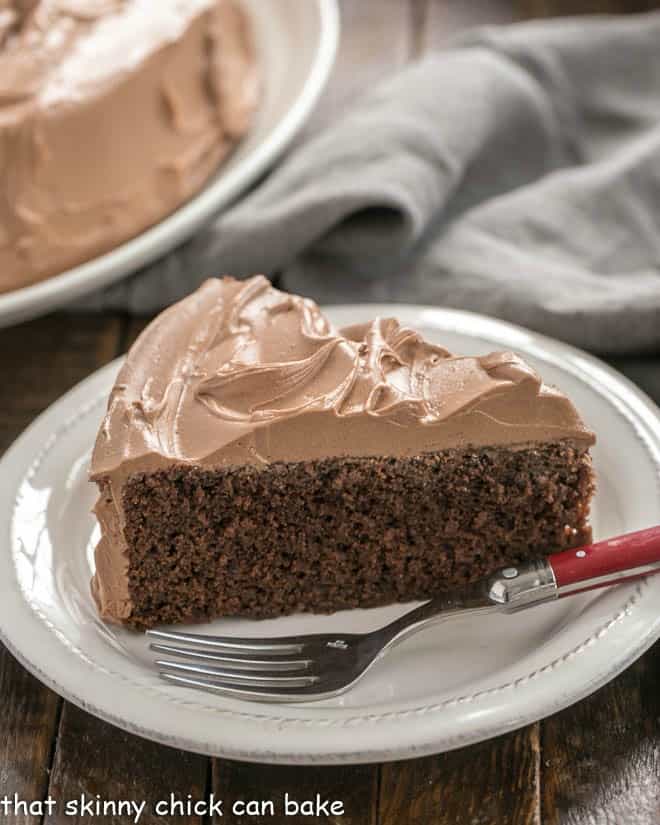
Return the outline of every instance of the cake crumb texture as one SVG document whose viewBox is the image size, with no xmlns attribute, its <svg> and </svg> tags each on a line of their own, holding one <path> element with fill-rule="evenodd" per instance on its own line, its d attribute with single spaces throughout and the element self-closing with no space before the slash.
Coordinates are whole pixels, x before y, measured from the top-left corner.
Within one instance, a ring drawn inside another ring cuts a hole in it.
<svg viewBox="0 0 660 825">
<path fill-rule="evenodd" d="M 224 616 L 262 618 L 302 612 L 327 613 L 337 610 L 429 598 L 440 590 L 465 584 L 506 565 L 589 542 L 588 505 L 594 487 L 588 447 L 566 441 L 512 449 L 496 448 L 452 450 L 405 459 L 388 457 L 335 458 L 300 462 L 277 462 L 263 468 L 248 465 L 213 469 L 182 465 L 131 475 L 123 488 L 124 538 L 128 555 L 128 576 L 132 611 L 127 623 L 137 628 Z"/>
</svg>

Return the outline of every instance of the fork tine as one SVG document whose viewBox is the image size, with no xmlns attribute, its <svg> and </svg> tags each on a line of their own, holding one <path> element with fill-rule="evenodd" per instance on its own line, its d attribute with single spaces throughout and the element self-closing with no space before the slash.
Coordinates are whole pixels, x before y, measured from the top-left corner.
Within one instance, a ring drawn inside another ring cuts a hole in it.
<svg viewBox="0 0 660 825">
<path fill-rule="evenodd" d="M 250 687 L 252 688 L 226 686 L 202 679 L 197 679 L 160 670 L 159 675 L 164 681 L 185 687 L 193 688 L 214 694 L 245 701 L 253 700 L 261 702 L 265 701 L 274 702 L 305 702 L 316 701 L 325 697 L 316 685 L 296 689 L 294 694 L 290 693 L 287 689 Z"/>
<path fill-rule="evenodd" d="M 159 643 L 150 643 L 150 649 L 156 652 L 168 654 L 186 659 L 207 661 L 239 670 L 259 670 L 296 671 L 308 669 L 313 663 L 311 659 L 300 659 L 296 660 L 284 659 L 279 655 L 268 659 L 250 659 L 240 656 L 223 655 L 199 649 L 194 649 Z"/>
<path fill-rule="evenodd" d="M 301 653 L 306 645 L 299 639 L 275 638 L 269 639 L 225 637 L 179 632 L 175 631 L 147 630 L 147 635 L 156 638 L 208 648 L 216 649 L 222 652 L 269 654 L 281 655 Z"/>
<path fill-rule="evenodd" d="M 313 685 L 319 681 L 320 677 L 312 674 L 288 676 L 284 675 L 274 675 L 267 671 L 256 673 L 198 665 L 193 665 L 165 660 L 157 660 L 156 665 L 160 668 L 211 678 L 214 683 L 221 684 L 252 687 L 273 688 L 301 688 Z"/>
</svg>

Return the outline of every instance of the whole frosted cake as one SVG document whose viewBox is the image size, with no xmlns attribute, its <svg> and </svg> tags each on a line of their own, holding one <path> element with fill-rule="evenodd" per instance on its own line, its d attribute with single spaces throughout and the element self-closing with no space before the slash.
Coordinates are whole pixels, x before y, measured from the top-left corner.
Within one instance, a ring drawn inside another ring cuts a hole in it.
<svg viewBox="0 0 660 825">
<path fill-rule="evenodd" d="M 243 13 L 233 0 L 0 0 L 0 249 L 0 293 L 28 285 L 103 253 L 166 216 L 199 190 L 247 128 L 257 99 L 256 69 L 250 35 Z"/>
<path fill-rule="evenodd" d="M 94 450 L 90 475 L 101 490 L 96 510 L 101 526 L 93 589 L 102 617 L 138 627 L 232 615 L 263 617 L 303 611 L 325 612 L 430 597 L 440 589 L 472 580 L 499 566 L 587 542 L 590 537 L 588 515 L 593 483 L 589 448 L 595 440 L 568 399 L 510 351 L 475 357 L 453 355 L 387 317 L 337 331 L 312 301 L 280 292 L 259 275 L 246 281 L 213 280 L 154 320 L 134 344 L 114 386 Z"/>
</svg>

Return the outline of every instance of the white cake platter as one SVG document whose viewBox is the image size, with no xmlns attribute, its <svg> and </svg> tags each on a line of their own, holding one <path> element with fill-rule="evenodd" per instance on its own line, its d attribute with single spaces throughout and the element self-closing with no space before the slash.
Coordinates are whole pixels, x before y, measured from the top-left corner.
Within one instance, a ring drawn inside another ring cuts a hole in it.
<svg viewBox="0 0 660 825">
<path fill-rule="evenodd" d="M 400 759 L 443 751 L 495 736 L 555 712 L 593 692 L 633 662 L 660 636 L 660 576 L 534 608 L 522 614 L 458 618 L 431 628 L 395 649 L 344 696 L 311 704 L 273 706 L 229 699 L 163 683 L 157 676 L 145 636 L 99 621 L 89 587 L 98 528 L 90 511 L 96 491 L 86 479 L 90 453 L 119 362 L 113 362 L 64 396 L 30 426 L 0 462 L 0 638 L 30 671 L 65 698 L 124 729 L 172 746 L 234 759 L 278 763 L 358 763 Z M 660 523 L 660 411 L 643 393 L 616 372 L 585 353 L 523 329 L 471 313 L 421 307 L 364 305 L 329 309 L 330 319 L 340 325 L 357 323 L 378 315 L 394 315 L 437 343 L 464 354 L 507 348 L 521 353 L 544 377 L 569 395 L 599 438 L 593 453 L 598 486 L 593 515 L 595 537 L 606 537 Z M 364 631 L 397 616 L 401 606 L 323 616 L 298 615 L 269 621 L 218 620 L 203 628 L 211 633 L 262 636 L 305 632 Z"/>
<path fill-rule="evenodd" d="M 20 322 L 65 306 L 69 302 L 129 275 L 168 252 L 189 237 L 232 202 L 277 160 L 306 122 L 326 83 L 335 58 L 339 35 L 339 13 L 335 0 L 240 0 L 252 23 L 264 87 L 258 111 L 250 131 L 201 191 L 172 214 L 139 235 L 109 252 L 44 281 L 0 295 L 0 327 Z"/>
</svg>

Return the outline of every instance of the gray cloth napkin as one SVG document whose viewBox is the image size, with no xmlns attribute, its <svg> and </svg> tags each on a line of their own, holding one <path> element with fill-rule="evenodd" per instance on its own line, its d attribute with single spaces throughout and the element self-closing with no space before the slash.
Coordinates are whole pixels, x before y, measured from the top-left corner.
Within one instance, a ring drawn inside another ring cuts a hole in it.
<svg viewBox="0 0 660 825">
<path fill-rule="evenodd" d="M 254 191 L 176 251 L 127 280 L 82 302 L 86 308 L 149 313 L 182 297 L 210 275 L 281 272 L 284 288 L 327 302 L 394 300 L 464 308 L 508 319 L 590 349 L 614 353 L 660 351 L 660 13 L 626 18 L 571 19 L 476 30 L 367 93 L 354 109 L 296 150 Z"/>
</svg>

